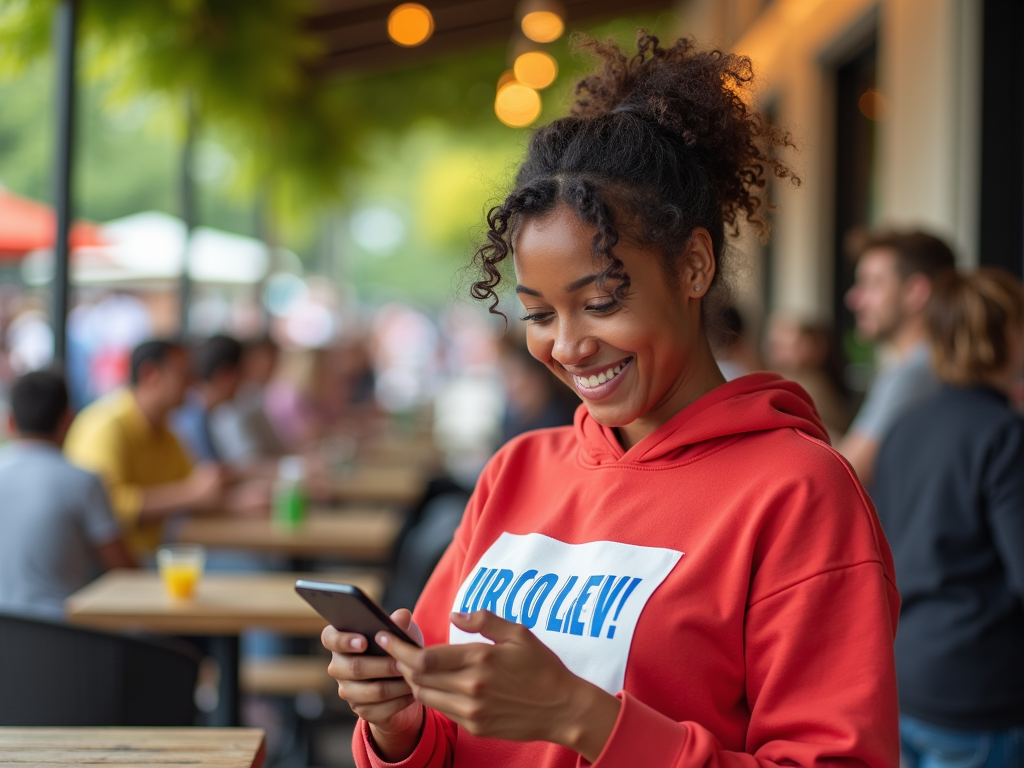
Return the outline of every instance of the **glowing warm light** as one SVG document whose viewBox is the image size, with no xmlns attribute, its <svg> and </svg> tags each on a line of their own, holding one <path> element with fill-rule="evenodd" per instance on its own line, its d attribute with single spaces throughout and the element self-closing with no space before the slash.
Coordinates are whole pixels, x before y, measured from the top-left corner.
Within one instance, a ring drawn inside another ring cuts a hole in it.
<svg viewBox="0 0 1024 768">
<path fill-rule="evenodd" d="M 500 91 L 505 84 L 516 81 L 517 79 L 513 70 L 510 69 L 503 72 L 499 78 L 497 84 L 497 91 Z"/>
<path fill-rule="evenodd" d="M 889 109 L 889 105 L 888 101 L 883 94 L 876 89 L 871 88 L 865 91 L 860 97 L 858 101 L 858 106 L 861 113 L 868 119 L 874 121 L 884 120 L 888 115 Z"/>
<path fill-rule="evenodd" d="M 529 87 L 539 90 L 546 88 L 553 83 L 557 75 L 557 63 L 551 55 L 540 51 L 530 51 L 517 56 L 513 68 L 516 79 Z"/>
<path fill-rule="evenodd" d="M 495 100 L 495 112 L 498 118 L 505 124 L 511 127 L 524 127 L 535 121 L 540 116 L 542 105 L 540 95 L 536 90 L 515 80 L 511 80 L 500 87 Z"/>
<path fill-rule="evenodd" d="M 404 3 L 393 9 L 388 18 L 388 34 L 392 41 L 401 46 L 408 47 L 415 47 L 427 41 L 434 32 L 434 20 L 430 10 L 418 3 Z"/>
<path fill-rule="evenodd" d="M 551 11 L 535 11 L 524 15 L 521 24 L 523 32 L 528 38 L 536 42 L 547 43 L 557 40 L 563 34 L 565 26 L 563 20 L 558 14 Z"/>
</svg>

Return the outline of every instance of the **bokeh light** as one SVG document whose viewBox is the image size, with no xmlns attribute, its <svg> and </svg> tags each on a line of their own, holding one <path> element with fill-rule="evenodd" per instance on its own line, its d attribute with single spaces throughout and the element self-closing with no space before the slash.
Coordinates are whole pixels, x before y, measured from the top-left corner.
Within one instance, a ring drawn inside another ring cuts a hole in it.
<svg viewBox="0 0 1024 768">
<path fill-rule="evenodd" d="M 866 90 L 860 97 L 858 101 L 858 106 L 861 113 L 868 119 L 872 121 L 878 121 L 883 120 L 888 116 L 889 110 L 889 102 L 881 92 L 876 89 L 871 88 Z"/>
<path fill-rule="evenodd" d="M 517 79 L 515 73 L 511 68 L 503 72 L 499 77 L 497 83 L 496 90 L 500 91 L 504 85 L 511 82 L 515 82 Z"/>
<path fill-rule="evenodd" d="M 403 47 L 414 47 L 420 45 L 428 40 L 434 32 L 434 19 L 429 9 L 419 3 L 404 3 L 393 9 L 388 18 L 388 34 L 392 41 Z"/>
<path fill-rule="evenodd" d="M 565 27 L 564 22 L 558 14 L 552 11 L 535 11 L 524 15 L 521 25 L 524 35 L 535 42 L 548 43 L 555 41 L 563 34 Z"/>
<path fill-rule="evenodd" d="M 516 79 L 534 89 L 541 90 L 552 84 L 557 76 L 558 68 L 556 60 L 548 53 L 540 51 L 529 51 L 517 56 L 513 68 Z"/>
<path fill-rule="evenodd" d="M 499 87 L 495 102 L 495 112 L 498 118 L 505 124 L 511 127 L 524 127 L 532 123 L 540 116 L 542 105 L 540 94 L 532 88 L 516 80 L 512 80 Z"/>
</svg>

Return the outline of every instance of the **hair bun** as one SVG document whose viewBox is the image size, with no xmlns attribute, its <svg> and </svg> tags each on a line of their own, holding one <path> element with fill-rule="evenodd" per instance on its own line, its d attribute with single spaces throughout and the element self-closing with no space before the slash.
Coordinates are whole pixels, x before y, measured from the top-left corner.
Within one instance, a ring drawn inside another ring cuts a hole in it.
<svg viewBox="0 0 1024 768">
<path fill-rule="evenodd" d="M 603 64 L 601 70 L 580 80 L 575 87 L 576 99 L 570 114 L 582 118 L 597 118 L 624 114 L 640 118 L 674 137 L 700 157 L 702 166 L 715 181 L 724 222 L 734 226 L 741 214 L 767 234 L 768 224 L 763 214 L 765 203 L 760 192 L 770 175 L 799 182 L 786 165 L 773 156 L 773 149 L 792 145 L 791 138 L 750 107 L 742 96 L 749 91 L 754 78 L 751 60 L 738 54 L 698 50 L 692 38 L 681 38 L 665 49 L 657 37 L 638 29 L 636 55 L 628 58 L 614 42 L 576 36 L 576 47 L 594 53 Z"/>
</svg>

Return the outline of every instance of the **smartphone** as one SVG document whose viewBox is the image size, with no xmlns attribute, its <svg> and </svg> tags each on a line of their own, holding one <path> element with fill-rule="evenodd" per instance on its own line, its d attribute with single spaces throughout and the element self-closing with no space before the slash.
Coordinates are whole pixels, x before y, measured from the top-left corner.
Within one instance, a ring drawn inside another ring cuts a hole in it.
<svg viewBox="0 0 1024 768">
<path fill-rule="evenodd" d="M 365 654 L 381 656 L 388 655 L 373 639 L 378 631 L 386 631 L 413 645 L 419 645 L 393 622 L 389 615 L 359 588 L 350 584 L 300 580 L 296 581 L 295 590 L 325 619 L 336 629 L 340 631 L 362 634 L 369 641 Z"/>
</svg>

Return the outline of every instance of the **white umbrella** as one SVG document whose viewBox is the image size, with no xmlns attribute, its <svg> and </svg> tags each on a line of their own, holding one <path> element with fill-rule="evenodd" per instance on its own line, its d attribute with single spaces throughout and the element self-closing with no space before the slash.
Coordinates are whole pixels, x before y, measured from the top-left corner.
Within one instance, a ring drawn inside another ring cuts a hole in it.
<svg viewBox="0 0 1024 768">
<path fill-rule="evenodd" d="M 179 219 L 166 213 L 151 211 L 132 215 L 106 223 L 99 228 L 106 246 L 76 249 L 72 265 L 72 279 L 77 283 L 101 284 L 176 279 L 180 276 L 186 236 L 185 224 Z M 271 264 L 268 249 L 261 240 L 207 227 L 199 227 L 194 230 L 189 247 L 189 275 L 195 282 L 244 285 L 258 283 L 267 273 Z M 52 251 L 35 251 L 26 258 L 23 269 L 26 280 L 33 284 L 44 284 L 52 275 Z M 290 266 L 299 263 L 296 254 L 280 248 L 279 253 Z"/>
</svg>

